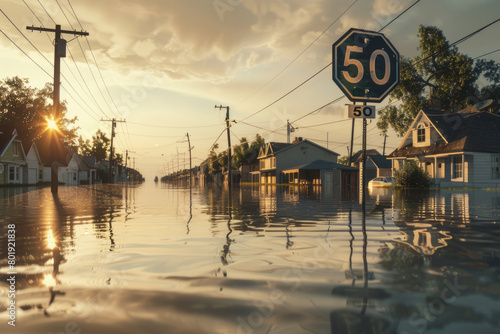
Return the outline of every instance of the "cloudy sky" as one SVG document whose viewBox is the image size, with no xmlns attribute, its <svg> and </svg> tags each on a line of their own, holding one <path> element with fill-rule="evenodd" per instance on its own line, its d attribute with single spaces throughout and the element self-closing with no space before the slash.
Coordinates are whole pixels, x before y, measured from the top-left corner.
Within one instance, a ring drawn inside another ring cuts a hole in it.
<svg viewBox="0 0 500 334">
<path fill-rule="evenodd" d="M 231 128 L 233 144 L 245 137 L 252 140 L 258 132 L 268 141 L 286 141 L 286 120 L 290 120 L 297 129 L 292 135 L 310 139 L 345 156 L 350 138 L 350 122 L 346 114 L 346 99 L 313 113 L 317 109 L 343 95 L 333 82 L 331 65 L 286 97 L 281 98 L 332 62 L 331 45 L 351 27 L 377 31 L 411 5 L 415 0 L 114 0 L 2 0 L 0 19 L 0 78 L 18 76 L 29 79 L 32 86 L 41 87 L 52 80 L 53 34 L 26 31 L 26 25 L 43 26 L 53 29 L 56 23 L 66 30 L 84 30 L 90 33 L 88 38 L 75 39 L 70 35 L 63 36 L 68 42 L 68 51 L 61 68 L 63 89 L 60 96 L 68 103 L 71 116 L 78 116 L 81 136 L 89 139 L 99 128 L 110 134 L 110 123 L 99 120 L 111 118 L 125 119 L 126 123 L 118 123 L 116 146 L 118 152 L 132 151 L 131 156 L 136 158 L 136 167 L 148 178 L 188 162 L 186 132 L 192 137 L 194 164 L 199 164 L 224 129 L 225 110 L 214 109 L 214 104 L 230 106 L 230 119 L 237 121 Z M 422 0 L 382 31 L 402 55 L 410 57 L 417 55 L 417 30 L 419 25 L 432 25 L 442 29 L 450 42 L 454 42 L 500 17 L 500 2 L 496 0 Z M 461 52 L 476 57 L 498 49 L 500 42 L 500 22 L 458 46 Z M 368 127 L 368 147 L 382 150 L 383 138 L 373 122 Z M 391 132 L 387 144 L 389 154 L 399 143 L 399 138 Z M 361 122 L 356 127 L 356 150 L 361 147 Z M 500 51 L 484 57 L 500 62 Z M 228 138 L 224 135 L 219 138 L 220 147 L 226 147 Z M 387 105 L 385 100 L 377 108 Z"/>
</svg>

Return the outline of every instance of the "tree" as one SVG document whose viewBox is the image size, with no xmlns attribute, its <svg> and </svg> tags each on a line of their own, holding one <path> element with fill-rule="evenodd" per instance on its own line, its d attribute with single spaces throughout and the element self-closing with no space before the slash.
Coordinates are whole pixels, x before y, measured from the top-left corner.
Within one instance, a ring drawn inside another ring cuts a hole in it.
<svg viewBox="0 0 500 334">
<path fill-rule="evenodd" d="M 262 148 L 265 144 L 264 140 L 258 133 L 254 139 L 250 144 L 245 137 L 241 138 L 240 144 L 234 147 L 233 162 L 233 166 L 237 168 L 244 164 L 256 164 L 258 156 L 261 146 Z"/>
<path fill-rule="evenodd" d="M 114 163 L 117 165 L 123 165 L 124 160 L 123 155 L 124 154 L 116 153 L 114 155 Z"/>
<path fill-rule="evenodd" d="M 429 106 L 430 101 L 439 101 L 441 109 L 449 112 L 457 111 L 482 100 L 492 98 L 498 101 L 500 94 L 500 65 L 493 61 L 479 60 L 475 61 L 470 57 L 459 52 L 456 46 L 451 46 L 440 29 L 430 26 L 420 26 L 417 35 L 420 39 L 419 47 L 420 55 L 412 59 L 404 57 L 400 58 L 400 84 L 391 92 L 389 102 L 401 101 L 400 105 L 392 105 L 381 111 L 377 125 L 385 134 L 391 126 L 399 136 L 403 136 L 420 110 Z M 490 83 L 480 89 L 479 80 L 486 81 Z M 493 107 L 499 108 L 498 104 Z"/>
<path fill-rule="evenodd" d="M 53 113 L 52 92 L 52 85 L 47 83 L 43 89 L 30 88 L 28 79 L 22 79 L 16 76 L 12 78 L 6 78 L 0 82 L 0 126 L 4 129 L 16 129 L 20 140 L 24 142 L 30 143 L 40 138 L 47 129 L 47 119 L 51 118 Z M 75 125 L 77 117 L 71 119 L 67 118 L 67 107 L 65 101 L 60 104 L 61 119 L 57 123 L 60 133 L 60 138 L 63 145 L 68 146 L 74 145 L 77 137 L 76 133 L 78 129 Z"/>
<path fill-rule="evenodd" d="M 110 139 L 106 135 L 106 134 L 99 129 L 96 133 L 96 135 L 92 136 L 92 141 L 88 140 L 89 139 L 85 140 L 80 136 L 78 140 L 80 154 L 84 155 L 95 156 L 98 161 L 102 161 L 107 159 L 110 146 Z"/>
</svg>

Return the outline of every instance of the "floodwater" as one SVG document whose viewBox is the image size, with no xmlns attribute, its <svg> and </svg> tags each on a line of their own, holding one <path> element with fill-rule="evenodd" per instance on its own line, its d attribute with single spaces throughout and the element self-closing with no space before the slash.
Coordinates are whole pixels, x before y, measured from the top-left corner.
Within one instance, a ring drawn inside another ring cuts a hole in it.
<svg viewBox="0 0 500 334">
<path fill-rule="evenodd" d="M 366 202 L 365 209 L 356 201 L 343 200 L 338 196 L 293 188 L 243 187 L 233 190 L 230 198 L 227 190 L 216 188 L 178 188 L 171 185 L 146 183 L 141 185 L 103 185 L 59 188 L 59 196 L 53 197 L 49 188 L 29 191 L 6 189 L 0 201 L 0 333 L 94 334 L 103 333 L 371 333 L 500 333 L 500 191 L 433 191 L 426 193 L 406 193 L 377 189 Z M 15 253 L 15 265 L 9 266 L 9 252 Z M 12 234 L 16 245 L 8 245 Z"/>
</svg>

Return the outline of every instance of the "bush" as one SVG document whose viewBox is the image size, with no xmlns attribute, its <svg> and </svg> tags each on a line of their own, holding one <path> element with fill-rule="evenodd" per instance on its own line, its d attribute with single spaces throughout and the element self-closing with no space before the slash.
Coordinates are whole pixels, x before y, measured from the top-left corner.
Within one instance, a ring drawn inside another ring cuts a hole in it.
<svg viewBox="0 0 500 334">
<path fill-rule="evenodd" d="M 394 176 L 393 174 L 395 185 L 396 187 L 405 188 L 429 188 L 430 184 L 430 175 L 422 170 L 414 160 L 408 160 L 401 171 L 394 171 Z"/>
</svg>

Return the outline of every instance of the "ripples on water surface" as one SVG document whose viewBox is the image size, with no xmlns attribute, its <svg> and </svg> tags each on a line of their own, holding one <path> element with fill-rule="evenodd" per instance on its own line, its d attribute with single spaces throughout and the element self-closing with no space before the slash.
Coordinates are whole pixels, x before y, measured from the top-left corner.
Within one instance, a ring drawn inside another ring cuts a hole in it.
<svg viewBox="0 0 500 334">
<path fill-rule="evenodd" d="M 405 194 L 382 190 L 369 196 L 364 215 L 358 203 L 316 193 L 269 187 L 244 187 L 233 190 L 230 202 L 227 191 L 218 189 L 185 189 L 147 183 L 135 186 L 107 185 L 60 188 L 55 199 L 47 188 L 0 198 L 0 274 L 0 333 L 351 333 L 498 333 L 500 328 L 500 193 L 484 191 L 442 191 L 425 194 Z M 8 326 L 8 270 L 7 230 L 10 223 L 16 225 L 16 327 Z"/>
</svg>

